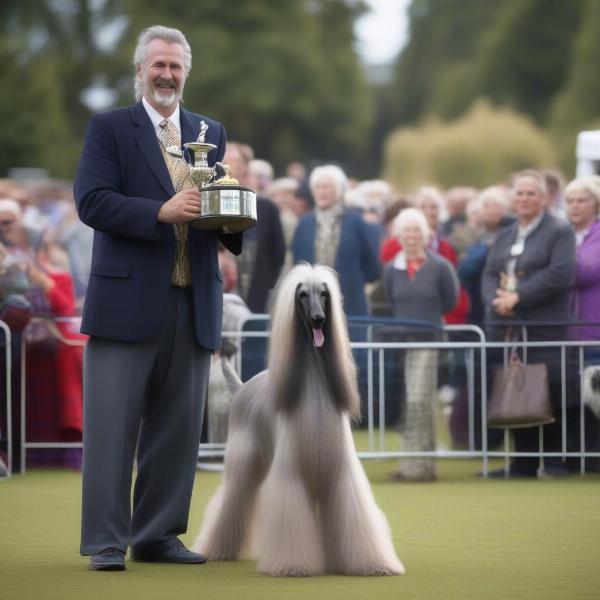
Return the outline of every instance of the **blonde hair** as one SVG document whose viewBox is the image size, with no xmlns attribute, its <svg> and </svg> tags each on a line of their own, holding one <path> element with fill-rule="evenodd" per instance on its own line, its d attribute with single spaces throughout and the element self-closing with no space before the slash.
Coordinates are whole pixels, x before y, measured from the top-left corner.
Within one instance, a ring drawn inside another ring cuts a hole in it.
<svg viewBox="0 0 600 600">
<path fill-rule="evenodd" d="M 596 175 L 589 175 L 572 180 L 565 188 L 564 193 L 565 198 L 568 198 L 571 194 L 579 192 L 587 193 L 591 197 L 594 202 L 596 213 L 600 212 L 600 176 Z"/>
</svg>

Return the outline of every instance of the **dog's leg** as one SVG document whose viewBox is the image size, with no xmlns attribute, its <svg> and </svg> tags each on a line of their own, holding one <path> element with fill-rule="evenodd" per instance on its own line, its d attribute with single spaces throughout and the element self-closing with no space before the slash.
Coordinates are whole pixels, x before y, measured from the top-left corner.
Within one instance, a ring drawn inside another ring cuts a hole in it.
<svg viewBox="0 0 600 600">
<path fill-rule="evenodd" d="M 279 431 L 273 463 L 261 490 L 257 515 L 257 539 L 258 571 L 275 576 L 302 576 L 315 575 L 324 572 L 324 560 L 321 537 L 319 531 L 315 512 L 315 503 L 310 498 L 299 473 L 298 464 L 294 451 L 293 433 L 283 425 Z"/>
<path fill-rule="evenodd" d="M 204 554 L 209 560 L 236 560 L 248 544 L 248 531 L 254 508 L 256 492 L 264 473 L 264 468 L 261 464 L 256 441 L 247 429 L 230 432 L 230 438 L 228 442 L 225 463 L 224 482 L 217 490 L 208 504 L 200 532 L 192 547 L 194 551 Z"/>
<path fill-rule="evenodd" d="M 375 501 L 368 480 L 360 462 L 355 453 L 349 425 L 344 433 L 344 456 L 340 457 L 340 463 L 337 475 L 323 482 L 325 488 L 322 502 L 321 521 L 323 532 L 328 572 L 357 575 L 382 575 L 403 574 L 405 570 L 394 549 L 387 520 Z"/>
</svg>

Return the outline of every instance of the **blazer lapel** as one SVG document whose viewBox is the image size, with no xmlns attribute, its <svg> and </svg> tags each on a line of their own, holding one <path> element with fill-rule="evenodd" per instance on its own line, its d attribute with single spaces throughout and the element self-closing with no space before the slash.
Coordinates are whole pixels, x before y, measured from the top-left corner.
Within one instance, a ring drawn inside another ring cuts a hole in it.
<svg viewBox="0 0 600 600">
<path fill-rule="evenodd" d="M 147 162 L 150 169 L 159 182 L 161 186 L 170 197 L 174 195 L 175 191 L 155 132 L 151 122 L 141 102 L 132 107 L 132 118 L 134 125 L 134 136 L 142 154 Z"/>
<path fill-rule="evenodd" d="M 182 143 L 194 142 L 197 140 L 199 132 L 199 122 L 192 118 L 189 112 L 180 107 L 180 119 Z"/>
<path fill-rule="evenodd" d="M 180 121 L 182 133 L 182 144 L 189 142 L 196 142 L 200 131 L 200 121 L 205 118 L 200 115 L 195 115 L 180 107 Z M 209 126 L 205 140 L 208 143 L 218 144 L 218 137 L 215 137 L 220 131 L 214 127 Z M 193 165 L 194 159 L 193 151 L 184 150 L 189 162 Z M 215 160 L 210 157 L 214 155 L 214 149 L 208 152 L 208 164 L 212 166 Z M 210 121 L 206 117 L 205 121 Z"/>
</svg>

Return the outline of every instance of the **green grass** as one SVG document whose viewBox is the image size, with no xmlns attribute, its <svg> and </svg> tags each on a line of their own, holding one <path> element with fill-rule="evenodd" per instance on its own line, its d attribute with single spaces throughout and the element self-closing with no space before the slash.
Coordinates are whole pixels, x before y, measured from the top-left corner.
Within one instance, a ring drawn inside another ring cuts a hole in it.
<svg viewBox="0 0 600 600">
<path fill-rule="evenodd" d="M 80 474 L 73 472 L 32 470 L 0 484 L 0 598 L 4 600 L 101 599 L 114 598 L 152 600 L 303 599 L 373 599 L 580 600 L 600 600 L 600 480 L 599 476 L 573 477 L 558 481 L 483 481 L 474 477 L 481 464 L 476 461 L 439 461 L 440 481 L 428 484 L 397 484 L 388 479 L 396 461 L 369 462 L 365 464 L 377 500 L 389 519 L 397 551 L 408 572 L 402 577 L 365 578 L 332 576 L 297 579 L 276 579 L 257 574 L 254 562 L 218 563 L 196 566 L 129 563 L 125 573 L 89 572 L 87 558 L 78 556 L 80 496 Z M 196 480 L 188 534 L 181 538 L 189 545 L 199 528 L 203 508 L 219 479 L 219 474 L 200 472 Z"/>
</svg>

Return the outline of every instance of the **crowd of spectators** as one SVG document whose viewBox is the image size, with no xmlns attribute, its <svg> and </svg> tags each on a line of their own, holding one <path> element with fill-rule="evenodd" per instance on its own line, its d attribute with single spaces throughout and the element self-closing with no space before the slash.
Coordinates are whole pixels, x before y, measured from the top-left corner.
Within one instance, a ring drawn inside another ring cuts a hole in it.
<svg viewBox="0 0 600 600">
<path fill-rule="evenodd" d="M 428 185 L 408 194 L 394 189 L 385 181 L 354 181 L 337 165 L 321 165 L 309 173 L 301 163 L 291 163 L 281 178 L 267 161 L 256 159 L 250 146 L 230 141 L 225 159 L 240 184 L 258 190 L 258 227 L 245 233 L 243 255 L 235 257 L 222 247 L 219 259 L 226 293 L 238 295 L 253 313 L 267 313 L 272 291 L 279 276 L 300 259 L 327 265 L 338 271 L 348 316 L 420 317 L 435 324 L 473 324 L 489 328 L 491 322 L 559 320 L 562 328 L 531 328 L 530 339 L 579 339 L 600 341 L 600 327 L 588 323 L 600 321 L 600 176 L 577 179 L 566 185 L 556 172 L 527 171 L 481 190 L 465 186 L 444 190 Z M 92 231 L 78 220 L 70 183 L 51 180 L 25 181 L 0 179 L 0 301 L 4 310 L 14 296 L 25 297 L 32 317 L 71 317 L 56 330 L 30 325 L 26 329 L 29 368 L 27 377 L 28 427 L 36 420 L 34 407 L 43 405 L 39 420 L 48 422 L 48 405 L 54 407 L 51 427 L 30 426 L 32 433 L 50 441 L 79 439 L 81 415 L 72 409 L 82 400 L 78 377 L 83 337 L 77 334 L 77 321 L 89 277 Z M 588 365 L 600 364 L 600 351 L 593 347 L 584 354 Z M 11 264 L 20 277 L 20 289 L 8 276 Z M 433 472 L 425 462 L 419 478 L 432 478 Z M 428 364 L 436 371 L 437 355 L 431 353 Z M 586 321 L 587 325 L 567 327 L 567 321 Z M 36 394 L 48 398 L 42 404 Z"/>
</svg>

